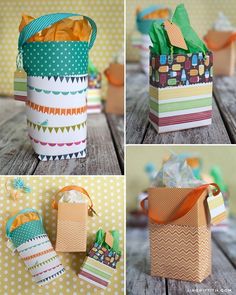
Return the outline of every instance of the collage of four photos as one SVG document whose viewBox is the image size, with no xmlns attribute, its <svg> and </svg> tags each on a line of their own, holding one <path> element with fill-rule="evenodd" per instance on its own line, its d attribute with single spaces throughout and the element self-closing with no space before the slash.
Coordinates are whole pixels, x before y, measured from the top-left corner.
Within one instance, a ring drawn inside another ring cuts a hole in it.
<svg viewBox="0 0 236 295">
<path fill-rule="evenodd" d="M 0 295 L 7 295 L 66 295 L 143 295 L 236 294 L 236 179 L 236 2 L 232 0 L 58 0 L 52 1 L 0 0 Z"/>
</svg>

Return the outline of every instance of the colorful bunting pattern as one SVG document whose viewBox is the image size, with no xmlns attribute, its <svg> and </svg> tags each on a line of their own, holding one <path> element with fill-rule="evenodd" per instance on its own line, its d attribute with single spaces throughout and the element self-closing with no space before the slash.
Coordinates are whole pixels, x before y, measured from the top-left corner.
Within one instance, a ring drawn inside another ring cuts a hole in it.
<svg viewBox="0 0 236 295">
<path fill-rule="evenodd" d="M 39 105 L 34 103 L 30 101 L 27 101 L 26 104 L 28 106 L 32 109 L 44 113 L 56 115 L 77 115 L 83 113 L 84 113 L 87 111 L 87 107 L 86 105 L 78 108 L 56 108 Z"/>
<path fill-rule="evenodd" d="M 39 131 L 40 131 L 42 128 L 43 132 L 49 131 L 51 134 L 53 130 L 54 131 L 57 133 L 58 133 L 59 129 L 63 134 L 65 131 L 70 132 L 70 130 L 75 131 L 85 127 L 86 125 L 86 121 L 82 122 L 82 123 L 70 126 L 54 127 L 43 126 L 39 124 L 36 124 L 28 120 L 27 121 L 27 125 L 30 127 Z"/>
<path fill-rule="evenodd" d="M 51 156 L 53 155 L 38 155 L 39 160 L 43 161 L 56 160 L 64 160 L 69 159 L 82 158 L 86 156 L 87 150 L 88 149 L 84 149 L 84 150 L 74 153 L 67 154 L 61 155 Z"/>
<path fill-rule="evenodd" d="M 53 143 L 43 142 L 35 139 L 31 136 L 29 134 L 29 138 L 36 143 L 40 144 L 44 146 L 48 145 L 49 146 L 53 147 L 54 146 L 60 146 L 58 147 L 68 146 L 79 145 L 86 142 L 87 139 L 85 139 L 80 141 L 68 143 Z"/>
<path fill-rule="evenodd" d="M 55 91 L 42 89 L 38 88 L 28 85 L 28 89 L 33 90 L 40 93 L 42 92 L 46 94 L 51 94 L 58 95 L 62 94 L 63 95 L 67 95 L 71 94 L 72 95 L 81 94 L 87 91 L 87 87 L 83 89 L 75 91 Z"/>
</svg>

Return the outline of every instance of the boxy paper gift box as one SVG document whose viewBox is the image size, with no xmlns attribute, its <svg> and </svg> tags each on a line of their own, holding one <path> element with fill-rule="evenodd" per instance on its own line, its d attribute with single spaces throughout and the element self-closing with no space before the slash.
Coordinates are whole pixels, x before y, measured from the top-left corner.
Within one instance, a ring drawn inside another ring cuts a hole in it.
<svg viewBox="0 0 236 295">
<path fill-rule="evenodd" d="M 57 219 L 57 232 L 55 250 L 61 252 L 85 252 L 87 244 L 87 230 L 88 214 L 95 213 L 93 209 L 93 204 L 89 195 L 87 191 L 81 187 L 75 186 L 66 186 L 58 192 L 54 201 L 53 202 L 53 208 L 58 210 Z M 59 201 L 56 200 L 59 194 L 63 194 L 62 195 Z M 92 204 L 88 205 L 87 198 L 88 198 Z"/>
<path fill-rule="evenodd" d="M 119 63 L 113 63 L 111 64 L 110 64 L 109 68 L 105 70 L 105 74 L 107 78 L 108 82 L 108 88 L 107 92 L 106 101 L 105 112 L 120 115 L 124 114 L 124 65 Z"/>
<path fill-rule="evenodd" d="M 100 288 L 105 289 L 108 285 L 116 269 L 117 264 L 121 256 L 121 252 L 119 248 L 119 232 L 115 230 L 105 233 L 101 228 L 96 234 L 96 238 L 93 245 L 85 259 L 83 264 L 78 275 L 82 279 Z"/>
<path fill-rule="evenodd" d="M 210 224 L 211 220 L 207 203 L 209 184 L 194 188 L 166 188 L 168 187 L 150 188 L 148 191 L 148 205 L 149 227 L 150 248 L 151 270 L 151 275 L 196 282 L 202 281 L 211 274 L 211 235 Z M 225 211 L 220 215 L 212 217 L 212 223 L 217 222 L 225 218 Z M 220 194 L 219 188 L 215 184 L 211 184 L 216 186 L 217 190 L 214 194 L 223 202 L 223 198 Z M 220 205 L 215 203 L 213 209 Z M 144 201 L 142 201 L 142 207 L 144 208 Z"/>
<path fill-rule="evenodd" d="M 154 22 L 150 32 L 150 36 L 154 46 L 150 48 L 150 97 L 149 104 L 150 108 L 149 119 L 156 130 L 160 133 L 203 126 L 211 124 L 212 112 L 212 90 L 213 62 L 212 53 L 208 51 L 205 45 L 192 29 L 188 20 L 188 16 L 183 5 L 178 5 L 171 21 L 166 21 L 161 25 Z"/>
</svg>

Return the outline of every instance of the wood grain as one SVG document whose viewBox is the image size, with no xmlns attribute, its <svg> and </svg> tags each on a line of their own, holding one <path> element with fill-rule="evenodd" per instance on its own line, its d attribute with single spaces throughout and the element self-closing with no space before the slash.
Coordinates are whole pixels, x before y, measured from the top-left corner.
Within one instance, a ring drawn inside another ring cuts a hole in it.
<svg viewBox="0 0 236 295">
<path fill-rule="evenodd" d="M 233 265 L 236 269 L 236 220 L 234 219 L 232 219 L 228 229 L 226 231 L 220 232 L 216 232 L 212 233 L 213 238 L 216 243 L 218 246 L 224 253 L 229 260 Z"/>
<path fill-rule="evenodd" d="M 96 114 L 88 116 L 88 153 L 86 158 L 82 159 L 77 159 L 43 162 L 39 161 L 31 146 L 29 139 L 28 141 L 24 103 L 5 98 L 0 99 L 0 164 L 1 174 L 16 174 L 23 175 L 27 174 L 50 175 L 48 174 L 57 175 L 73 174 L 76 175 L 120 175 L 123 171 L 124 154 L 123 149 L 123 127 L 124 121 L 121 116 L 110 115 L 108 119 L 104 113 Z"/>
<path fill-rule="evenodd" d="M 119 161 L 120 167 L 122 174 L 124 173 L 124 118 L 122 114 L 122 116 L 118 116 L 113 114 L 106 114 L 106 116 L 109 128 L 111 133 L 112 139 L 115 144 L 114 144 L 116 151 L 117 156 Z"/>
<path fill-rule="evenodd" d="M 150 269 L 149 246 L 148 234 L 147 230 L 133 229 L 127 229 L 126 256 L 126 287 L 127 295 L 142 295 L 147 294 L 153 295 L 166 294 L 166 283 L 164 278 L 159 277 L 155 278 L 150 276 Z"/>
<path fill-rule="evenodd" d="M 218 106 L 221 111 L 224 122 L 225 125 L 227 129 L 232 142 L 232 143 L 236 143 L 236 86 L 235 88 L 236 82 L 236 76 L 231 76 L 233 77 L 215 77 L 214 80 L 214 93 Z"/>
<path fill-rule="evenodd" d="M 148 230 L 147 228 L 143 229 L 136 228 L 136 229 L 127 228 L 127 294 L 169 294 L 173 295 L 196 294 L 236 294 L 236 271 L 234 263 L 235 247 L 236 243 L 235 238 L 235 233 L 236 225 L 233 221 L 231 225 L 232 232 L 226 238 L 226 245 L 225 247 L 223 237 L 226 233 L 221 233 L 221 246 L 214 242 L 216 239 L 214 233 L 214 240 L 212 244 L 213 253 L 212 256 L 212 275 L 210 276 L 201 283 L 195 283 L 191 282 L 153 277 L 149 275 L 150 270 L 149 251 Z M 231 244 L 232 250 L 230 255 L 229 243 Z M 222 293 L 222 290 L 228 290 L 226 293 L 226 291 Z M 225 254 L 228 250 L 228 255 Z"/>
<path fill-rule="evenodd" d="M 148 101 L 149 97 L 148 92 L 148 84 L 147 77 L 140 71 L 137 65 L 131 64 L 133 65 L 127 65 L 127 112 L 126 141 L 129 144 L 172 144 L 224 144 L 231 143 L 227 130 L 225 126 L 218 108 L 213 98 L 213 124 L 209 126 L 173 132 L 158 134 L 153 127 L 148 121 L 148 116 L 149 110 Z"/>
</svg>

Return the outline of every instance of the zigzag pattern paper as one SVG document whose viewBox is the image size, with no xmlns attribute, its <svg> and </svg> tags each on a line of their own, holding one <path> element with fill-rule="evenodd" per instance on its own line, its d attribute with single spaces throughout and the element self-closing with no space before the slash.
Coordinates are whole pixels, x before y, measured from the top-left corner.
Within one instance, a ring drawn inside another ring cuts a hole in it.
<svg viewBox="0 0 236 295">
<path fill-rule="evenodd" d="M 152 276 L 158 276 L 175 279 L 191 281 L 196 282 L 200 282 L 208 276 L 211 272 L 211 238 L 210 227 L 204 226 L 199 227 L 176 225 L 160 225 L 150 222 L 149 226 L 150 234 L 151 273 Z"/>
</svg>

